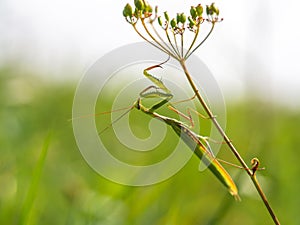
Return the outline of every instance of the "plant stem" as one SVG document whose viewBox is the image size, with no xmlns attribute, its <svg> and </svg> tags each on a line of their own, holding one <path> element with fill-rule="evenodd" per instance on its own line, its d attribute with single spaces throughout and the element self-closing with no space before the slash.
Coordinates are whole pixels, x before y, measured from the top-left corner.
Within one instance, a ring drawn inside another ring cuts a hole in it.
<svg viewBox="0 0 300 225">
<path fill-rule="evenodd" d="M 193 39 L 192 44 L 191 42 L 190 46 L 185 55 L 184 58 L 188 58 L 187 57 L 189 54 L 197 39 L 200 29 L 200 22 L 197 26 L 196 32 Z"/>
<path fill-rule="evenodd" d="M 168 46 L 168 45 L 165 41 L 160 35 L 156 29 L 153 23 L 153 21 L 150 22 L 152 28 L 156 35 L 159 39 L 166 47 L 169 51 L 170 52 L 172 52 L 172 47 L 174 51 L 175 50 L 174 47 L 173 47 L 171 42 L 169 40 L 170 46 Z M 174 55 L 176 55 L 175 53 Z"/>
<path fill-rule="evenodd" d="M 212 121 L 214 125 L 217 129 L 224 139 L 224 140 L 230 149 L 247 173 L 250 177 L 254 185 L 265 205 L 275 224 L 280 225 L 280 223 L 270 205 L 256 177 L 255 172 L 254 172 L 250 169 L 249 169 L 247 165 L 234 146 L 220 125 L 216 119 L 197 88 L 190 74 L 189 73 L 185 63 L 185 59 L 180 59 L 179 62 L 184 71 L 185 75 L 197 98 L 209 117 Z"/>
<path fill-rule="evenodd" d="M 173 49 L 174 53 L 174 55 L 177 55 L 180 59 L 180 56 L 178 52 L 177 53 L 176 49 L 171 41 L 169 34 L 167 29 L 165 29 L 166 36 L 167 38 L 169 43 Z"/>
<path fill-rule="evenodd" d="M 273 220 L 275 224 L 280 225 L 280 223 L 274 212 L 271 207 L 258 181 L 255 174 L 254 173 L 252 177 L 251 175 L 251 179 L 257 190 L 267 209 Z"/>
<path fill-rule="evenodd" d="M 247 172 L 249 176 L 252 176 L 252 171 L 248 169 L 248 167 L 247 165 L 237 151 L 230 140 L 225 133 L 220 125 L 216 119 L 208 106 L 203 98 L 200 94 L 187 69 L 184 58 L 183 60 L 180 61 L 180 65 L 181 65 L 183 69 L 187 79 L 194 92 L 200 103 L 211 120 L 216 127 L 218 131 L 222 136 L 229 147 L 233 153 L 239 161 L 243 167 Z"/>
<path fill-rule="evenodd" d="M 158 45 L 161 50 L 162 48 L 164 52 L 169 52 L 167 48 L 165 47 L 160 43 L 156 40 L 156 39 L 151 33 L 148 29 L 145 23 L 145 21 L 143 17 L 141 20 L 143 26 L 145 30 L 149 36 L 157 45 L 157 47 Z"/>
<path fill-rule="evenodd" d="M 188 59 L 200 46 L 204 43 L 211 34 L 215 26 L 215 21 L 214 23 L 213 21 L 212 26 L 209 32 L 203 40 L 187 55 L 187 53 L 184 59 Z"/>
</svg>

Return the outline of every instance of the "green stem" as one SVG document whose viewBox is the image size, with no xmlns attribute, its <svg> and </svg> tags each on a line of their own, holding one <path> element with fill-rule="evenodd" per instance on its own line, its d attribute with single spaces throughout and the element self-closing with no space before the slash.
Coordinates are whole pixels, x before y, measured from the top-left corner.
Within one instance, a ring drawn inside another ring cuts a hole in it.
<svg viewBox="0 0 300 225">
<path fill-rule="evenodd" d="M 197 28 L 195 35 L 191 44 L 189 48 L 184 57 L 186 60 L 187 56 L 191 50 L 195 43 L 197 39 L 200 29 L 200 23 L 199 25 L 198 23 Z"/>
<path fill-rule="evenodd" d="M 179 59 L 180 57 L 180 56 L 178 52 L 176 50 L 172 42 L 171 41 L 167 28 L 165 31 L 168 41 L 173 49 L 175 53 L 178 57 Z"/>
<path fill-rule="evenodd" d="M 203 98 L 200 94 L 200 93 L 192 79 L 191 76 L 188 71 L 185 62 L 184 58 L 183 60 L 180 61 L 180 65 L 181 65 L 187 78 L 189 83 L 193 90 L 200 103 L 203 107 L 209 117 L 213 122 L 217 129 L 224 139 L 226 143 L 232 151 L 233 153 L 240 162 L 243 167 L 244 168 L 245 168 L 249 176 L 252 176 L 252 172 L 253 171 L 249 170 L 247 165 L 237 151 L 230 140 L 225 133 L 220 125 L 217 121 L 210 109 Z"/>
<path fill-rule="evenodd" d="M 181 58 L 180 55 L 180 53 L 177 41 L 175 32 L 173 29 L 173 37 L 176 49 L 179 56 L 179 58 Z"/>
<path fill-rule="evenodd" d="M 141 21 L 144 28 L 147 33 L 150 37 L 160 48 L 161 49 L 163 49 L 163 51 L 175 58 L 177 57 L 172 53 L 156 40 L 155 36 L 154 38 L 153 36 L 149 30 L 148 29 L 143 18 L 142 17 Z"/>
<path fill-rule="evenodd" d="M 255 172 L 249 169 L 247 165 L 234 146 L 220 125 L 216 119 L 197 88 L 189 73 L 185 63 L 185 59 L 183 59 L 179 61 L 180 64 L 183 69 L 187 79 L 194 92 L 200 103 L 215 126 L 224 139 L 224 140 L 232 152 L 245 170 L 250 177 L 266 207 L 273 220 L 276 225 L 281 225 L 270 205 L 257 179 L 256 180 Z"/>
<path fill-rule="evenodd" d="M 52 135 L 52 130 L 50 130 L 44 141 L 41 151 L 34 170 L 33 173 L 30 185 L 23 205 L 22 212 L 20 218 L 20 224 L 24 225 L 29 224 L 30 224 L 30 216 L 31 212 L 33 209 L 34 202 L 37 195 L 38 190 L 40 181 L 41 180 L 42 172 L 45 166 L 46 159 Z"/>
<path fill-rule="evenodd" d="M 139 32 L 139 30 L 137 29 L 135 24 L 132 25 L 136 33 L 144 40 L 156 48 L 166 53 L 167 55 L 168 53 L 168 52 L 156 45 L 152 42 L 149 40 Z"/>
<path fill-rule="evenodd" d="M 181 58 L 183 58 L 184 42 L 183 39 L 183 33 L 179 34 L 181 35 Z"/>
<path fill-rule="evenodd" d="M 176 55 L 176 52 L 173 46 L 172 47 L 172 43 L 170 43 L 171 45 L 171 47 L 169 46 L 168 45 L 165 41 L 160 35 L 153 24 L 153 21 L 150 22 L 152 28 L 156 35 L 159 39 L 166 47 L 170 53 L 172 53 L 174 49 L 174 53 L 172 54 Z"/>
<path fill-rule="evenodd" d="M 257 179 L 255 174 L 254 173 L 252 177 L 251 175 L 251 179 L 257 190 L 267 209 L 273 220 L 275 224 L 280 225 L 280 223 L 274 212 L 271 207 L 262 189 L 258 180 Z"/>
<path fill-rule="evenodd" d="M 185 56 L 185 59 L 188 59 L 190 56 L 191 55 L 205 42 L 212 32 L 214 28 L 215 24 L 215 22 L 212 22 L 212 26 L 209 32 L 205 38 L 192 50 L 189 54 Z"/>
</svg>

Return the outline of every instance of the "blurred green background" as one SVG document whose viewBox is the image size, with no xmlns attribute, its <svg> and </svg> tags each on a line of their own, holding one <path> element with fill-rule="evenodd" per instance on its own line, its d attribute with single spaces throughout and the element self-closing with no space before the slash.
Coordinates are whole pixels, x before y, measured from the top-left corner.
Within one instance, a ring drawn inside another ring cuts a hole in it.
<svg viewBox="0 0 300 225">
<path fill-rule="evenodd" d="M 0 224 L 60 224 L 143 225 L 225 224 L 263 225 L 272 224 L 271 219 L 248 178 L 243 171 L 229 166 L 225 166 L 234 176 L 240 190 L 242 202 L 236 202 L 209 171 L 198 172 L 199 160 L 194 156 L 181 171 L 171 178 L 161 183 L 145 187 L 130 187 L 117 184 L 105 179 L 93 171 L 83 159 L 78 149 L 73 135 L 71 119 L 72 104 L 76 83 L 68 82 L 50 82 L 34 74 L 24 74 L 11 66 L 3 66 L 0 70 L 0 218 Z M 259 171 L 259 178 L 272 206 L 283 224 L 300 224 L 299 214 L 300 200 L 297 193 L 300 189 L 298 155 L 300 143 L 299 129 L 300 123 L 300 110 L 290 110 L 285 107 L 250 98 L 237 102 L 227 102 L 227 133 L 248 163 L 254 157 L 258 157 L 266 171 Z M 219 157 L 231 161 L 232 157 L 227 148 L 223 146 Z"/>
</svg>

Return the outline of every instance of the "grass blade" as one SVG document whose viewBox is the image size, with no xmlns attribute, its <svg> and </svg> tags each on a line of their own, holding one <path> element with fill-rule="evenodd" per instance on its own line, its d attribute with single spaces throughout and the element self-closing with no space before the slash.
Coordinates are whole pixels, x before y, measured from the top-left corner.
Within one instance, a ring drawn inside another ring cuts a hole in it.
<svg viewBox="0 0 300 225">
<path fill-rule="evenodd" d="M 38 160 L 35 169 L 34 169 L 31 181 L 27 195 L 24 201 L 23 208 L 21 214 L 20 220 L 20 224 L 24 225 L 28 224 L 30 217 L 30 215 L 32 208 L 38 189 L 41 176 L 45 163 L 48 150 L 52 135 L 52 131 L 49 131 L 49 132 L 44 141 L 42 149 Z"/>
</svg>

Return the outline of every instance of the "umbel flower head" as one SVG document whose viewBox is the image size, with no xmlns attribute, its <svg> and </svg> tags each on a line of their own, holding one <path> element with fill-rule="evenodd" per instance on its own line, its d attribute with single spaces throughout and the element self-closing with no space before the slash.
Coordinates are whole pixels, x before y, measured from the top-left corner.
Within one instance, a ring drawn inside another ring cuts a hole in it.
<svg viewBox="0 0 300 225">
<path fill-rule="evenodd" d="M 134 11 L 132 7 L 128 2 L 125 6 L 123 11 L 123 15 L 130 24 L 135 23 L 138 19 L 143 18 L 149 18 L 152 14 L 153 9 L 152 8 L 149 4 L 142 0 L 135 0 L 134 3 L 135 7 Z"/>
<path fill-rule="evenodd" d="M 219 17 L 219 10 L 214 3 L 206 6 L 206 11 L 201 4 L 191 7 L 188 16 L 184 13 L 177 13 L 175 17 L 171 18 L 166 10 L 161 16 L 158 16 L 158 7 L 153 8 L 149 3 L 144 0 L 134 0 L 134 8 L 128 2 L 123 9 L 123 15 L 127 22 L 131 24 L 136 32 L 145 40 L 177 60 L 187 59 L 208 37 L 211 33 L 216 23 L 222 21 Z M 197 45 L 196 44 L 201 24 L 205 22 L 211 23 L 211 29 L 205 38 Z M 194 36 L 193 40 L 188 47 L 187 51 L 184 50 L 184 42 L 183 37 L 186 30 L 188 30 L 192 32 Z M 156 28 L 157 25 L 162 28 L 165 39 Z M 140 22 L 142 29 L 141 31 L 137 26 Z M 206 16 L 204 17 L 203 15 L 205 10 Z M 157 24 L 153 23 L 157 20 Z"/>
</svg>

